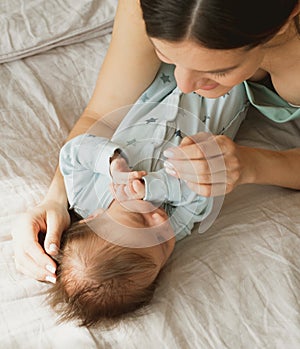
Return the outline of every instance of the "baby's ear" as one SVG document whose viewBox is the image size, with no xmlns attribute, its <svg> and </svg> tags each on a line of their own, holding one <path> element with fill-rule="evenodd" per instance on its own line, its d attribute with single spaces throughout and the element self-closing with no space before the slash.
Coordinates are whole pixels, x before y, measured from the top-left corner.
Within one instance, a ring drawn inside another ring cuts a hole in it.
<svg viewBox="0 0 300 349">
<path fill-rule="evenodd" d="M 97 209 L 94 213 L 90 215 L 86 218 L 79 221 L 79 223 L 86 223 L 94 219 L 98 216 L 104 213 L 105 210 L 101 208 L 100 208 L 98 209 Z"/>
</svg>

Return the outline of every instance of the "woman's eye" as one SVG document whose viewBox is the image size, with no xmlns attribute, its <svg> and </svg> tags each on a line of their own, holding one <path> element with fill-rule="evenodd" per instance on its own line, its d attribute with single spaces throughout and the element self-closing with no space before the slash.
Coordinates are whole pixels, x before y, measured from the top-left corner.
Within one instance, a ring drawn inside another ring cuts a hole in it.
<svg viewBox="0 0 300 349">
<path fill-rule="evenodd" d="M 216 72 L 218 73 L 214 73 L 215 78 L 216 77 L 220 77 L 218 78 L 223 77 L 224 77 L 228 74 L 224 72 Z"/>
</svg>

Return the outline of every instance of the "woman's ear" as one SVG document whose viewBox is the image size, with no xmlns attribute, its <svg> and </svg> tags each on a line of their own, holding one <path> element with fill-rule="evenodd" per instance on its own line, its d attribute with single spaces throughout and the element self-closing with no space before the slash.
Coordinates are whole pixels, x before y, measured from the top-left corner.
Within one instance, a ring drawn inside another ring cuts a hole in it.
<svg viewBox="0 0 300 349">
<path fill-rule="evenodd" d="M 86 223 L 94 219 L 98 216 L 104 213 L 105 210 L 101 208 L 100 208 L 98 209 L 97 209 L 94 213 L 90 215 L 86 218 L 79 221 L 79 223 Z"/>
</svg>

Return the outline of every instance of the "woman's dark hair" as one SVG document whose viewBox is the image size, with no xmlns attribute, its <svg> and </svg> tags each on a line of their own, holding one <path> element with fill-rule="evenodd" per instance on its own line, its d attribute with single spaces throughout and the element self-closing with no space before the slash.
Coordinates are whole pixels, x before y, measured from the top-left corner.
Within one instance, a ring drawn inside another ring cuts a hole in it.
<svg viewBox="0 0 300 349">
<path fill-rule="evenodd" d="M 191 39 L 210 49 L 230 49 L 242 47 L 252 48 L 266 42 L 272 38 L 286 22 L 297 4 L 299 0 L 250 0 L 248 1 L 238 0 L 140 0 L 140 2 L 146 27 L 147 34 L 151 37 L 173 42 L 177 42 L 186 39 Z M 300 33 L 299 16 L 295 16 L 294 20 L 298 33 Z"/>
</svg>

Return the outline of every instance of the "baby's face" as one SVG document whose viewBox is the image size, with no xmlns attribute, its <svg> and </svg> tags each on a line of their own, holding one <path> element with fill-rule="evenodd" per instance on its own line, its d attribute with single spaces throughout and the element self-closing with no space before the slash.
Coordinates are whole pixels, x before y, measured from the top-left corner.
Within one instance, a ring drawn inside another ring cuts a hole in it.
<svg viewBox="0 0 300 349">
<path fill-rule="evenodd" d="M 108 209 L 89 222 L 93 225 L 93 230 L 104 239 L 118 245 L 126 247 L 137 248 L 137 252 L 143 254 L 147 254 L 151 256 L 154 262 L 158 267 L 158 271 L 162 268 L 170 256 L 175 246 L 175 239 L 174 232 L 170 225 L 166 212 L 161 208 L 157 208 L 147 201 L 141 200 L 132 200 L 121 203 L 115 200 Z M 110 229 L 102 229 L 104 223 Z"/>
</svg>

